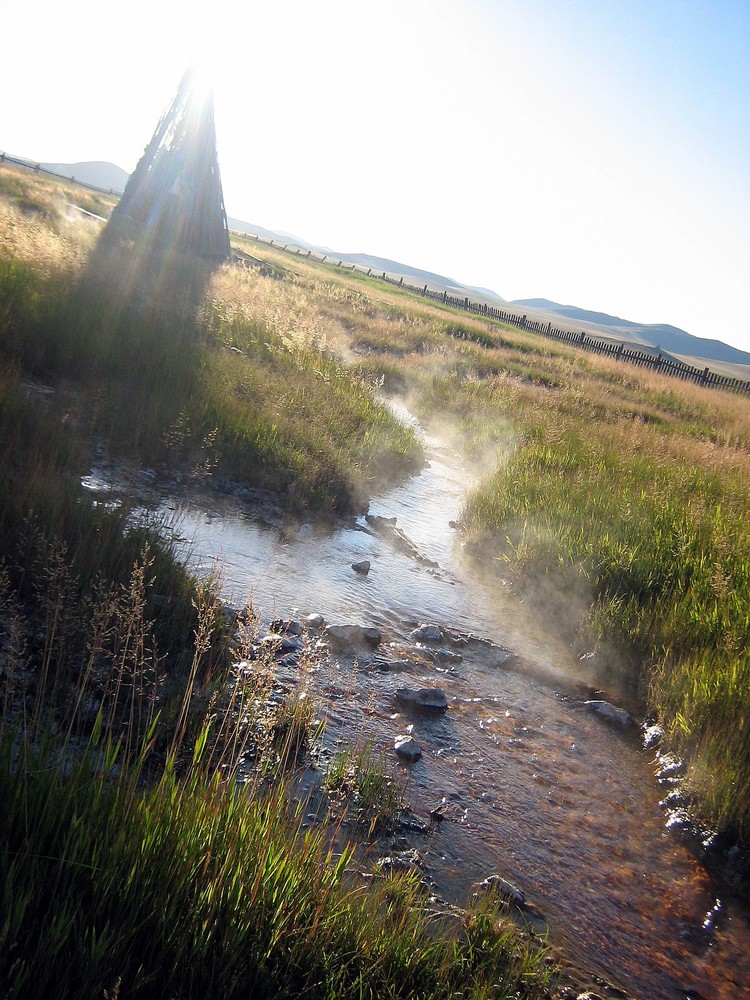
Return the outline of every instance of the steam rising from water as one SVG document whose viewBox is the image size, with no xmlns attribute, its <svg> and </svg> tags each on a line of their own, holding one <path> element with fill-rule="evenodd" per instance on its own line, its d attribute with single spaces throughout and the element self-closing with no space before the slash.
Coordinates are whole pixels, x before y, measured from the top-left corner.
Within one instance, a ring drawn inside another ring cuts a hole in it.
<svg viewBox="0 0 750 1000">
<path fill-rule="evenodd" d="M 588 595 L 558 594 L 538 580 L 521 603 L 493 574 L 481 574 L 464 558 L 458 533 L 447 525 L 458 518 L 472 475 L 449 444 L 425 434 L 430 466 L 371 502 L 371 515 L 393 518 L 415 549 L 402 550 L 363 518 L 334 530 L 306 524 L 280 527 L 250 517 L 235 498 L 163 502 L 161 509 L 189 542 L 194 563 L 209 570 L 217 556 L 224 566 L 227 597 L 240 605 L 248 596 L 265 615 L 320 612 L 330 621 L 380 625 L 390 642 L 376 654 L 393 665 L 386 672 L 361 658 L 320 659 L 312 679 L 328 723 L 325 738 L 332 747 L 338 737 L 367 741 L 384 751 L 408 724 L 423 748 L 423 759 L 404 774 L 410 804 L 423 815 L 444 799 L 451 817 L 417 844 L 440 894 L 465 904 L 474 883 L 496 872 L 521 887 L 551 925 L 554 937 L 564 937 L 583 963 L 607 978 L 617 977 L 642 997 L 669 998 L 693 989 L 715 997 L 737 997 L 737 984 L 750 981 L 750 959 L 744 946 L 750 935 L 746 919 L 718 896 L 707 874 L 684 847 L 666 835 L 653 769 L 635 734 L 614 729 L 583 708 L 584 697 L 569 680 L 588 670 L 557 632 L 567 613 L 574 622 Z M 462 662 L 446 665 L 416 655 L 408 633 L 418 621 L 432 621 L 488 638 L 522 656 L 522 671 L 499 670 L 483 657 L 481 645 L 466 647 Z M 395 690 L 400 686 L 444 688 L 450 711 L 438 719 L 405 717 L 395 700 Z M 354 573 L 350 565 L 364 558 L 372 563 L 367 577 Z"/>
</svg>

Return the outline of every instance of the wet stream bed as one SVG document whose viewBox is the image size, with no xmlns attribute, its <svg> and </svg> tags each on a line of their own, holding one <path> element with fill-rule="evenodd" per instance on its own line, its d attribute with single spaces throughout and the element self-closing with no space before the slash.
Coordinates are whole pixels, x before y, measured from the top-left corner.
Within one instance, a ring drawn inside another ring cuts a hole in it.
<svg viewBox="0 0 750 1000">
<path fill-rule="evenodd" d="M 249 601 L 264 620 L 321 614 L 328 623 L 375 626 L 384 636 L 377 647 L 340 648 L 314 658 L 310 685 L 326 724 L 324 739 L 328 753 L 342 743 L 369 745 L 392 758 L 410 808 L 427 822 L 439 810 L 427 833 L 407 837 L 409 848 L 418 850 L 427 880 L 442 899 L 465 906 L 480 881 L 497 874 L 522 890 L 535 920 L 592 975 L 643 1000 L 750 997 L 750 925 L 747 912 L 702 864 L 693 848 L 668 826 L 662 802 L 670 785 L 657 782 L 653 750 L 644 750 L 641 729 L 616 725 L 590 711 L 581 663 L 567 646 L 504 587 L 484 582 L 463 554 L 458 533 L 449 525 L 459 517 L 469 477 L 457 454 L 427 436 L 428 466 L 418 475 L 370 502 L 369 516 L 335 528 L 274 522 L 236 496 L 160 493 L 153 482 L 140 483 L 147 505 L 183 542 L 193 568 L 205 573 L 220 565 L 224 596 L 235 607 Z M 402 688 L 442 688 L 449 703 L 445 714 L 409 713 L 395 695 Z M 419 743 L 423 756 L 414 764 L 398 763 L 393 753 L 394 737 L 408 731 Z M 411 633 L 421 623 L 437 623 L 447 632 L 443 642 L 417 643 Z M 104 495 L 118 477 L 98 471 L 83 484 Z M 368 560 L 368 573 L 354 572 L 352 563 Z M 307 633 L 311 648 L 321 640 Z"/>
</svg>

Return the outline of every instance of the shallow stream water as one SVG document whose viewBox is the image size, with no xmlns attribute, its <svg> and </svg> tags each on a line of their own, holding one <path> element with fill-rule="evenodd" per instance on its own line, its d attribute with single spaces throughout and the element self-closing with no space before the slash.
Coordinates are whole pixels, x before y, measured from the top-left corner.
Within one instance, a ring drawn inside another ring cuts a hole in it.
<svg viewBox="0 0 750 1000">
<path fill-rule="evenodd" d="M 482 581 L 462 554 L 459 535 L 448 525 L 459 516 L 469 479 L 457 453 L 426 436 L 429 465 L 419 475 L 371 501 L 370 515 L 392 518 L 413 549 L 364 520 L 330 530 L 300 523 L 281 527 L 253 514 L 235 497 L 149 500 L 185 542 L 194 566 L 208 572 L 219 560 L 226 599 L 237 606 L 249 599 L 265 619 L 321 613 L 329 623 L 375 625 L 385 634 L 377 665 L 370 656 L 322 659 L 313 676 L 314 690 L 327 721 L 326 740 L 364 741 L 391 755 L 394 736 L 410 727 L 424 754 L 415 765 L 399 765 L 408 803 L 424 818 L 440 802 L 446 818 L 414 842 L 438 895 L 465 905 L 481 880 L 496 873 L 522 889 L 534 913 L 542 914 L 552 941 L 561 943 L 589 973 L 644 1000 L 750 997 L 750 926 L 746 911 L 716 884 L 690 848 L 668 827 L 660 802 L 668 790 L 657 782 L 653 751 L 644 751 L 639 730 L 615 727 L 585 707 L 581 664 L 542 615 L 537 618 L 504 587 Z M 518 655 L 515 668 L 498 667 L 491 649 L 478 642 L 463 646 L 461 662 L 431 662 L 410 655 L 412 628 L 425 621 L 486 639 Z M 395 698 L 396 688 L 441 687 L 450 701 L 447 713 L 437 717 L 404 715 Z M 351 564 L 367 558 L 372 566 L 367 576 L 352 571 Z M 94 476 L 86 485 L 97 489 L 104 484 Z"/>
</svg>

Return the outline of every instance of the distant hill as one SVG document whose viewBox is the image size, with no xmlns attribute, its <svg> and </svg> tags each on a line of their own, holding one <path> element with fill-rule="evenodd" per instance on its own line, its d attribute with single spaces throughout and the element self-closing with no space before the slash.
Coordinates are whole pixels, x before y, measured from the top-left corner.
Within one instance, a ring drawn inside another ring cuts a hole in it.
<svg viewBox="0 0 750 1000">
<path fill-rule="evenodd" d="M 641 324 L 604 313 L 592 311 L 569 305 L 563 305 L 544 298 L 513 300 L 510 305 L 536 310 L 552 319 L 556 317 L 571 321 L 574 325 L 605 333 L 609 336 L 637 342 L 672 353 L 693 358 L 718 361 L 735 365 L 750 365 L 750 353 L 732 347 L 718 340 L 698 337 L 668 324 Z"/>
<path fill-rule="evenodd" d="M 89 161 L 69 164 L 63 163 L 40 163 L 41 167 L 54 173 L 109 191 L 119 193 L 123 192 L 129 176 L 127 172 L 115 164 L 101 161 Z"/>
</svg>

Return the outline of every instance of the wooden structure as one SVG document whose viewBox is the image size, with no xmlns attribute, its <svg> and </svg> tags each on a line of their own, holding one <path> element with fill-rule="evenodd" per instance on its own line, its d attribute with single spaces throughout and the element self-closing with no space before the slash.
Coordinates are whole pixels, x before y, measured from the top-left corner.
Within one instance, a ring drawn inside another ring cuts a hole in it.
<svg viewBox="0 0 750 1000">
<path fill-rule="evenodd" d="M 230 258 L 229 232 L 218 163 L 212 93 L 198 87 L 192 67 L 182 77 L 176 96 L 163 116 L 131 177 L 109 223 L 110 234 L 136 240 L 154 248 L 170 247 L 181 253 L 192 253 L 202 258 L 219 262 Z"/>
</svg>

